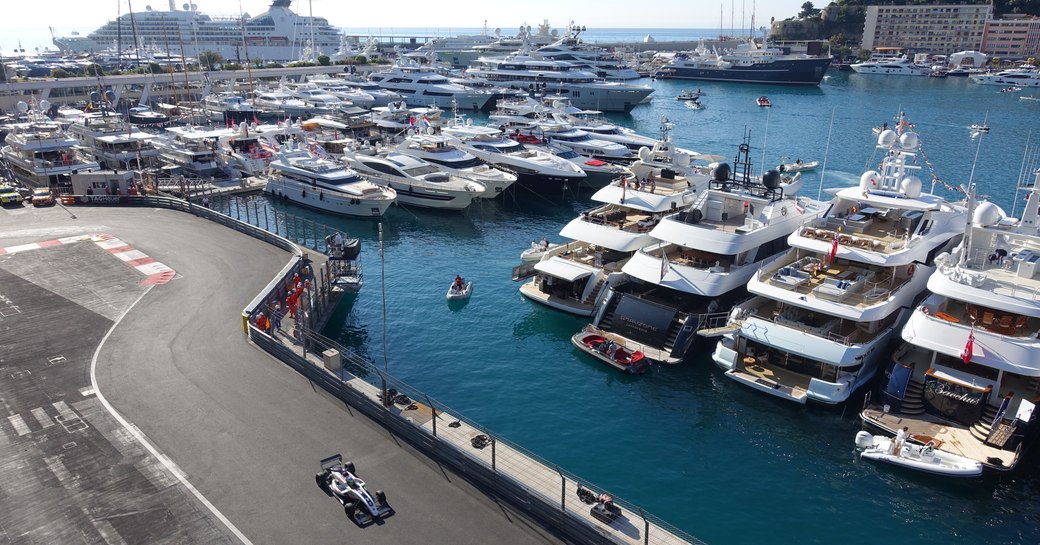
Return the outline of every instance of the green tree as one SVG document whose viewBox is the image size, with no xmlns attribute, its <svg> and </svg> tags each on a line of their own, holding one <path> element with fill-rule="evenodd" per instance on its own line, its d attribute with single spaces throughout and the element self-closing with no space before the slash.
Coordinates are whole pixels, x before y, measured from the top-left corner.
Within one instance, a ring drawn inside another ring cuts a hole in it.
<svg viewBox="0 0 1040 545">
<path fill-rule="evenodd" d="M 820 9 L 816 9 L 811 1 L 806 1 L 801 7 L 802 11 L 798 15 L 799 18 L 804 19 L 814 18 L 819 17 L 821 11 Z"/>
<path fill-rule="evenodd" d="M 358 55 L 355 59 L 358 64 L 367 64 L 368 62 L 367 58 L 362 55 Z"/>
<path fill-rule="evenodd" d="M 97 63 L 92 63 L 86 67 L 86 74 L 89 76 L 103 76 L 104 73 L 101 67 Z"/>
<path fill-rule="evenodd" d="M 205 67 L 207 70 L 212 71 L 216 69 L 215 67 L 223 63 L 224 59 L 219 53 L 208 50 L 203 52 L 199 56 L 199 62 L 200 66 Z"/>
<path fill-rule="evenodd" d="M 317 63 L 322 66 L 330 66 L 331 64 L 331 60 L 329 56 L 324 54 L 317 56 Z"/>
</svg>

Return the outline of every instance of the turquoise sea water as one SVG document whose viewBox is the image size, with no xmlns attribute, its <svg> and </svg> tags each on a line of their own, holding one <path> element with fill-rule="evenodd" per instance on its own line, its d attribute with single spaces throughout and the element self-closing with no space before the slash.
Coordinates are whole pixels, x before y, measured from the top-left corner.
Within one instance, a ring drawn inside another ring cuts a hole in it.
<svg viewBox="0 0 1040 545">
<path fill-rule="evenodd" d="M 1040 542 L 1040 474 L 1031 468 L 997 482 L 949 483 L 860 461 L 853 447 L 859 400 L 843 410 L 795 406 L 732 383 L 712 364 L 707 348 L 686 365 L 656 369 L 641 377 L 624 376 L 580 354 L 568 341 L 585 321 L 523 300 L 509 274 L 524 247 L 545 235 L 556 241 L 561 227 L 589 204 L 587 193 L 539 198 L 522 192 L 473 206 L 464 213 L 439 213 L 395 207 L 384 217 L 386 286 L 381 286 L 376 222 L 338 218 L 279 204 L 270 204 L 343 229 L 363 239 L 366 282 L 361 294 L 324 332 L 380 364 L 383 360 L 381 287 L 386 295 L 388 363 L 391 373 L 496 433 L 711 543 L 873 543 L 883 540 L 920 544 Z M 746 128 L 752 132 L 752 160 L 774 165 L 781 156 L 826 162 L 825 187 L 853 184 L 864 169 L 877 164 L 871 127 L 893 119 L 902 109 L 917 126 L 926 154 L 939 179 L 955 187 L 974 177 L 982 193 L 1010 211 L 1028 137 L 1040 114 L 1040 105 L 963 80 L 859 75 L 833 72 L 819 88 L 804 89 L 664 81 L 656 81 L 653 102 L 611 119 L 655 136 L 662 115 L 675 125 L 673 137 L 681 146 L 732 158 Z M 461 308 L 447 305 L 443 295 L 456 273 L 474 281 L 473 299 Z M 690 110 L 674 98 L 683 87 L 699 87 L 706 93 L 704 110 Z M 981 141 L 970 139 L 968 126 L 987 120 L 993 131 Z M 808 175 L 803 193 L 816 195 L 820 171 Z M 774 101 L 771 110 L 755 107 L 755 97 L 766 94 Z M 1036 466 L 1036 453 L 1025 465 Z"/>
</svg>

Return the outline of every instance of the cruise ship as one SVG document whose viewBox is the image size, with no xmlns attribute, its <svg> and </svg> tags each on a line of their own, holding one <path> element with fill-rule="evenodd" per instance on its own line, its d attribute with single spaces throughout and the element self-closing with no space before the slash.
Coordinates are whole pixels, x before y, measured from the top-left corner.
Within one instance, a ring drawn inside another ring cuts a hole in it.
<svg viewBox="0 0 1040 545">
<path fill-rule="evenodd" d="M 860 413 L 864 423 L 892 434 L 905 425 L 911 434 L 927 435 L 941 444 L 940 448 L 982 463 L 984 471 L 1001 472 L 1014 469 L 1038 433 L 1034 408 L 1040 394 L 1040 342 L 1036 339 L 1040 323 L 1039 281 L 1040 245 L 1038 206 L 1040 202 L 1040 171 L 1036 171 L 1034 185 L 1020 188 L 1029 194 L 1021 218 L 1011 218 L 995 203 L 970 201 L 971 221 L 963 243 L 951 253 L 936 257 L 937 270 L 929 278 L 927 285 L 932 294 L 916 307 L 901 334 L 904 342 L 887 363 L 887 374 L 880 387 L 880 397 Z"/>
<path fill-rule="evenodd" d="M 655 74 L 656 78 L 698 80 L 766 84 L 809 85 L 819 85 L 831 61 L 830 56 L 816 56 L 805 54 L 790 54 L 779 48 L 763 48 L 752 40 L 729 52 L 719 53 L 713 49 L 709 50 L 702 44 L 692 52 L 678 54 L 667 64 L 661 67 Z"/>
<path fill-rule="evenodd" d="M 876 151 L 883 156 L 880 171 L 866 170 L 855 186 L 830 191 L 834 196 L 825 215 L 795 231 L 788 239 L 791 249 L 763 266 L 748 282 L 748 291 L 758 296 L 732 310 L 729 318 L 736 329 L 719 342 L 712 357 L 730 380 L 785 400 L 803 404 L 810 402 L 835 405 L 843 403 L 874 376 L 889 354 L 888 348 L 924 294 L 935 256 L 956 247 L 963 235 L 968 209 L 922 190 L 922 181 L 916 174 L 920 144 L 916 133 L 887 130 L 879 134 Z"/>
<path fill-rule="evenodd" d="M 185 56 L 197 58 L 201 52 L 215 51 L 229 61 L 241 63 L 247 60 L 282 61 L 297 61 L 309 54 L 334 54 L 340 45 L 340 32 L 324 18 L 299 15 L 290 10 L 291 0 L 273 0 L 267 12 L 256 16 L 211 17 L 197 10 L 195 4 L 185 4 L 190 9 L 178 10 L 176 0 L 169 0 L 169 11 L 159 11 L 148 8 L 140 12 L 126 13 L 85 36 L 54 38 L 53 43 L 63 52 L 74 53 L 100 51 L 111 48 L 121 39 L 125 48 L 133 47 L 133 36 L 137 37 L 138 45 L 144 49 L 166 52 L 172 49 L 179 55 L 182 45 Z"/>
</svg>

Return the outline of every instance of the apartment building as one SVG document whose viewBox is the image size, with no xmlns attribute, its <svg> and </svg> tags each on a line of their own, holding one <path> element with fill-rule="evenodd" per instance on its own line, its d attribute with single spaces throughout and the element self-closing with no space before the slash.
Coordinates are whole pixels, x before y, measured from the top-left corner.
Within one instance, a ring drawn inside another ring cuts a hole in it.
<svg viewBox="0 0 1040 545">
<path fill-rule="evenodd" d="M 1007 15 L 1002 18 L 988 21 L 985 27 L 980 50 L 994 57 L 1005 58 L 1035 58 L 1040 57 L 1040 18 L 1026 15 Z"/>
<path fill-rule="evenodd" d="M 980 49 L 987 22 L 993 9 L 990 4 L 973 5 L 883 5 L 867 6 L 862 48 L 872 50 L 878 47 L 902 47 L 913 53 L 949 54 L 960 51 Z"/>
</svg>

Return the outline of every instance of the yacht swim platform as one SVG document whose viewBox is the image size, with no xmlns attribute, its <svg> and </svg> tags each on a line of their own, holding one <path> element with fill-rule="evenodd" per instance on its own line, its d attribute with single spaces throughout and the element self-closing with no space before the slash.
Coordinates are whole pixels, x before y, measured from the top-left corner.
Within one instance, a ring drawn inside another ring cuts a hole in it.
<svg viewBox="0 0 1040 545">
<path fill-rule="evenodd" d="M 1016 452 L 1003 450 L 984 444 L 973 436 L 967 427 L 952 423 L 941 418 L 925 413 L 912 415 L 885 413 L 881 407 L 872 404 L 861 412 L 861 420 L 865 423 L 893 435 L 903 427 L 907 427 L 909 436 L 926 436 L 942 441 L 942 449 L 946 451 L 979 461 L 988 466 L 1001 470 L 1012 467 L 1016 461 Z M 999 459 L 1004 467 L 1000 468 L 989 462 L 990 459 Z"/>
</svg>

